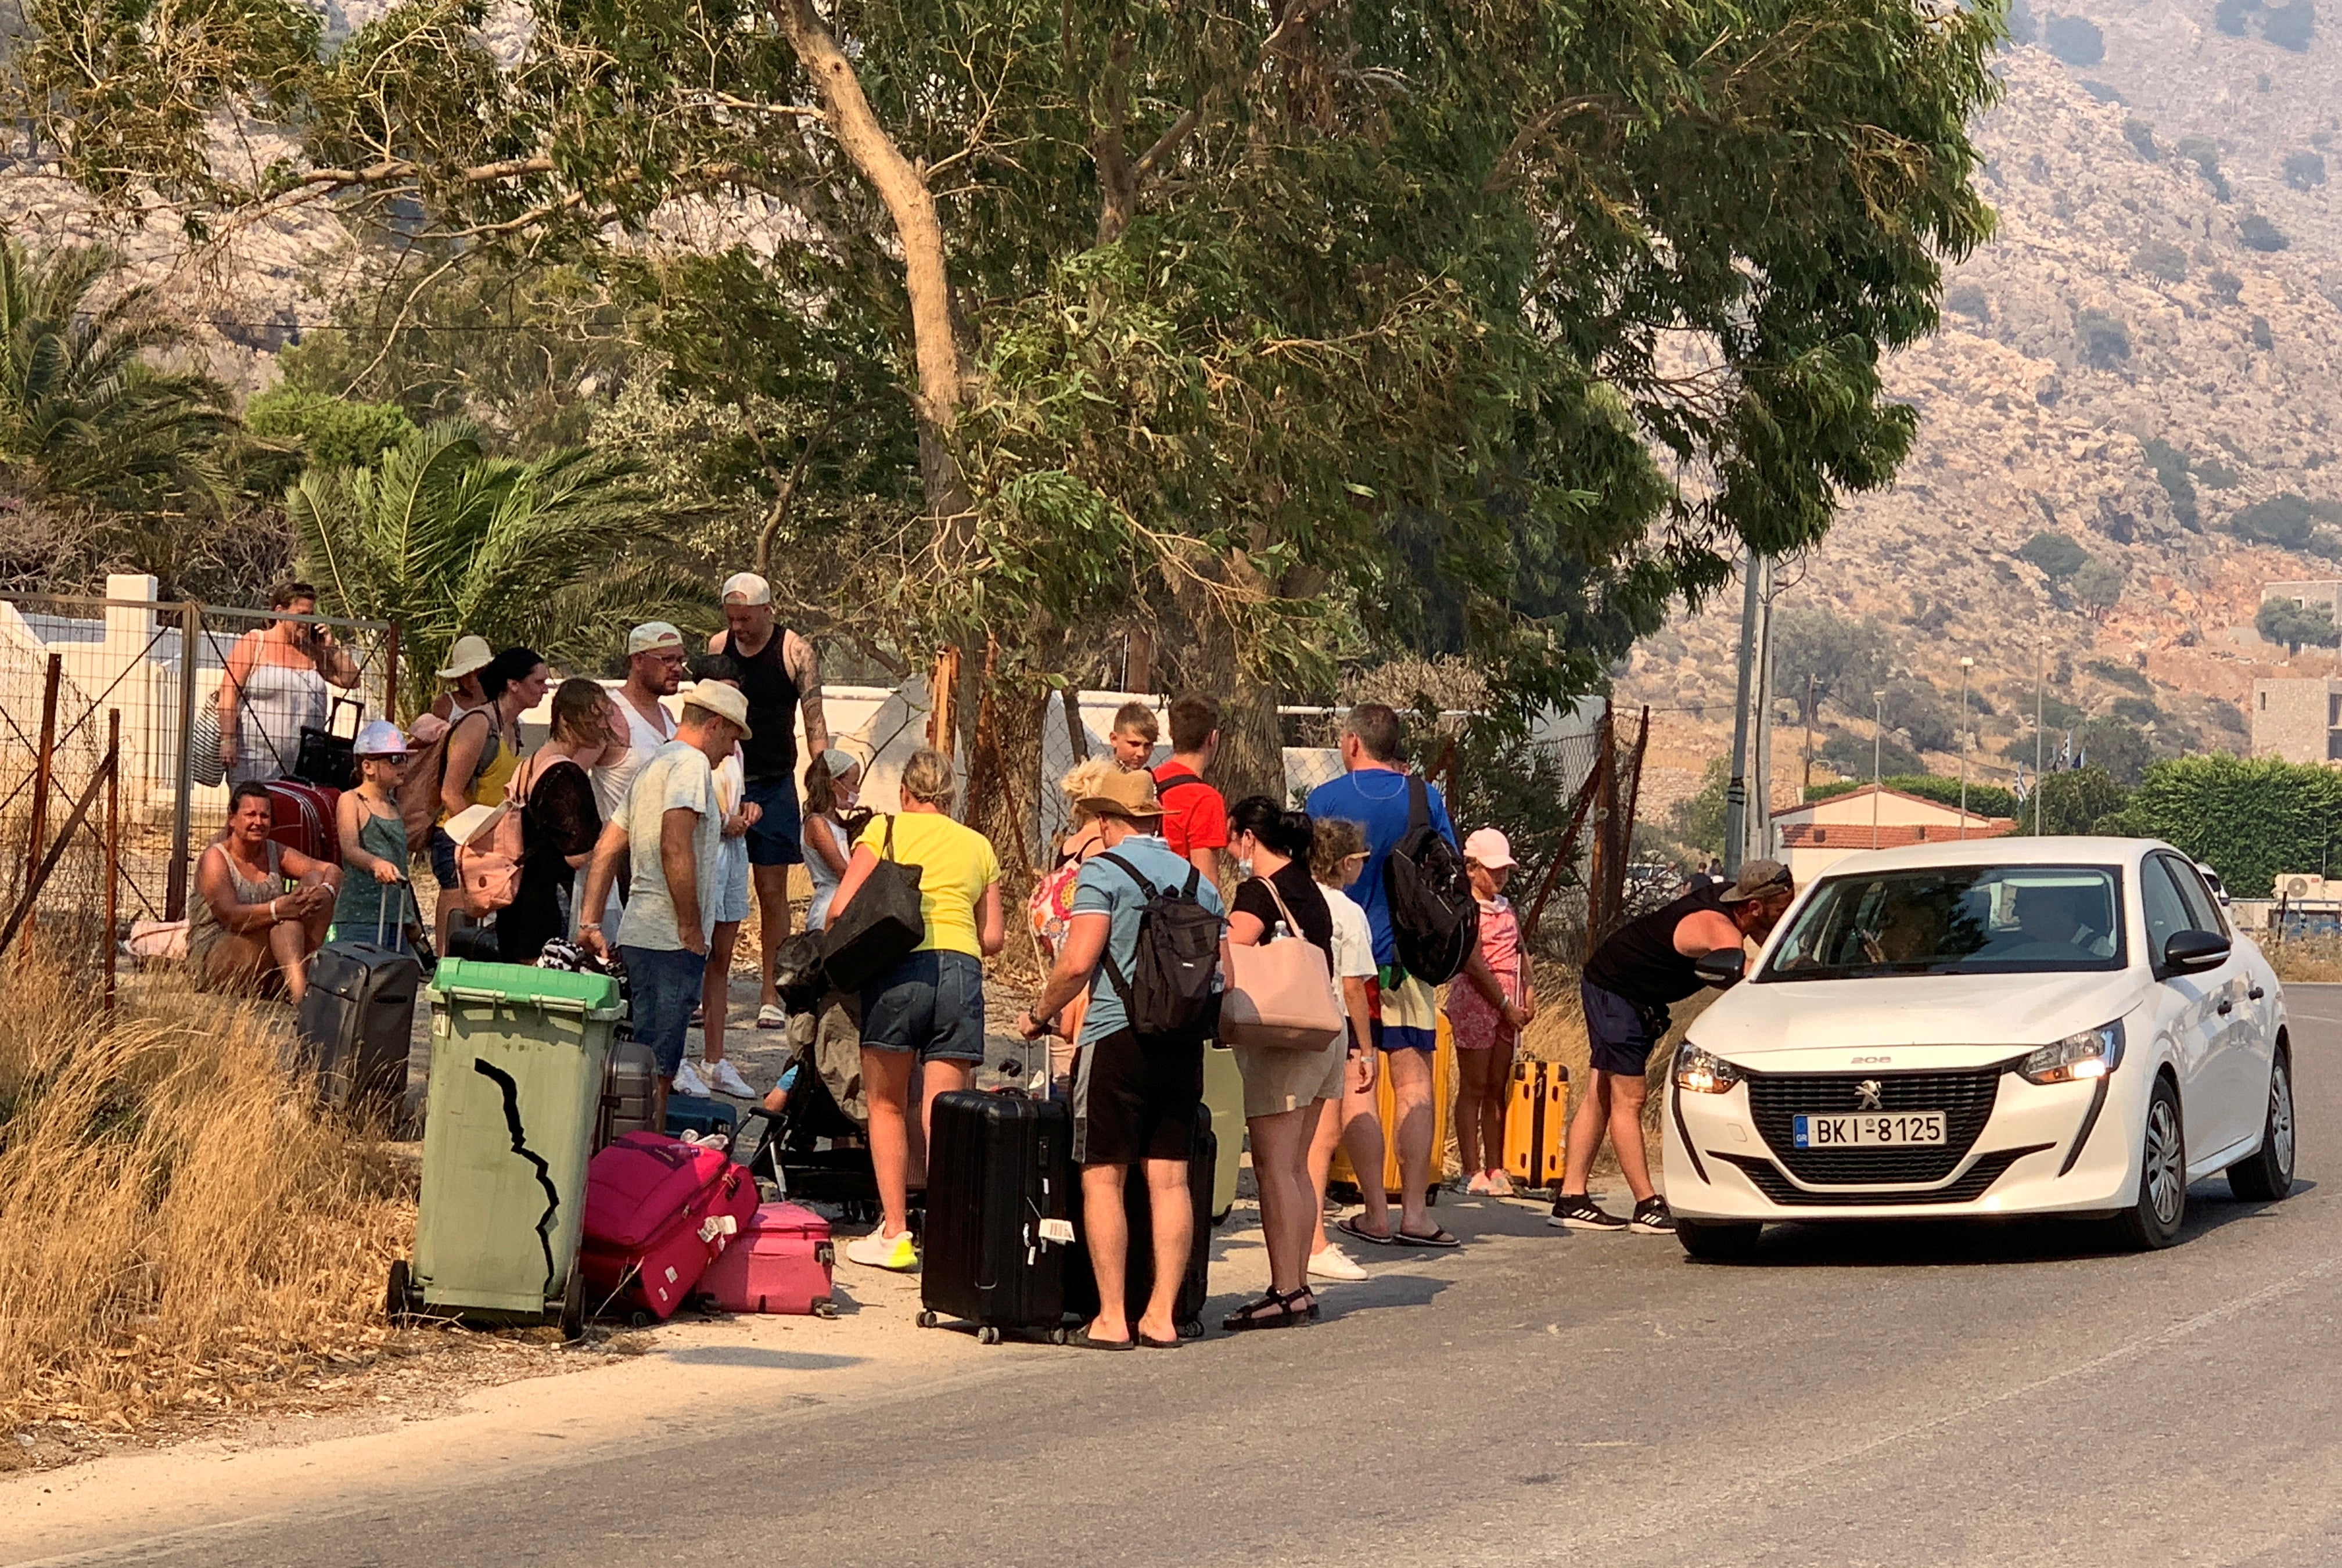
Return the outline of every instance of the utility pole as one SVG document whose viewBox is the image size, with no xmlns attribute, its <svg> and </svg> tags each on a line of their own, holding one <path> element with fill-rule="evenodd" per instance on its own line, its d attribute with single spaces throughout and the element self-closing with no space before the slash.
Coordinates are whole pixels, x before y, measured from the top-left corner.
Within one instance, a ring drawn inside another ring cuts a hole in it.
<svg viewBox="0 0 2342 1568">
<path fill-rule="evenodd" d="M 1874 850 L 1880 847 L 1880 799 L 1882 792 L 1881 764 L 1883 746 L 1883 690 L 1874 692 L 1874 708 L 1873 845 Z"/>
<path fill-rule="evenodd" d="M 2037 763 L 2034 787 L 2035 814 L 2034 836 L 2041 836 L 2043 828 L 2043 789 L 2046 782 L 2043 772 L 2045 755 L 2043 725 L 2046 687 L 2046 638 L 2037 641 Z"/>
<path fill-rule="evenodd" d="M 1759 556 L 1760 594 L 1755 652 L 1752 764 L 1746 808 L 1744 859 L 1770 856 L 1770 787 L 1772 769 L 1772 659 L 1770 641 L 1774 591 L 1774 574 L 1770 556 Z"/>
<path fill-rule="evenodd" d="M 1801 803 L 1809 796 L 1812 784 L 1811 774 L 1815 758 L 1815 741 L 1814 725 L 1817 700 L 1817 676 L 1808 673 L 1804 710 L 1806 716 L 1806 731 L 1803 781 L 1801 788 Z"/>
<path fill-rule="evenodd" d="M 1726 877 L 1736 875 L 1746 834 L 1747 772 L 1750 712 L 1758 612 L 1760 604 L 1759 555 L 1751 547 L 1743 564 L 1746 579 L 1741 637 L 1738 658 L 1735 732 L 1727 786 L 1724 851 Z"/>
<path fill-rule="evenodd" d="M 1968 725 L 1970 712 L 1968 701 L 1969 680 L 1974 663 L 1973 657 L 1963 656 L 1960 662 L 1962 679 L 1960 704 L 1961 730 L 1960 821 L 1959 838 L 1964 842 L 1968 807 L 1968 783 L 1970 732 Z"/>
</svg>

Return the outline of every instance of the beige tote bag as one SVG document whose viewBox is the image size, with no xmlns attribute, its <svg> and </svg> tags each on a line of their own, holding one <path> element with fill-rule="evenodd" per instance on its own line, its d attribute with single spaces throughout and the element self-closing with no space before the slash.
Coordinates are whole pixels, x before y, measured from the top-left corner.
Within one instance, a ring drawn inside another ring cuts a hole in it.
<svg viewBox="0 0 2342 1568">
<path fill-rule="evenodd" d="M 1227 1044 L 1311 1051 L 1324 1050 L 1341 1035 L 1346 1022 L 1333 987 L 1330 965 L 1325 952 L 1304 936 L 1273 883 L 1262 877 L 1277 906 L 1287 935 L 1256 945 L 1227 946 L 1227 982 L 1220 1010 L 1219 1040 Z"/>
</svg>

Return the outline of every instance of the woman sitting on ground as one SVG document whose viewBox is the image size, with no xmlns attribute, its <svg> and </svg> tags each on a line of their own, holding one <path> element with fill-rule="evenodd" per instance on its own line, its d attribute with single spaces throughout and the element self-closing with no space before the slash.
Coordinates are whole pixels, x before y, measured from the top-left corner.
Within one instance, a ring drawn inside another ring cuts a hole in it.
<svg viewBox="0 0 2342 1568">
<path fill-rule="evenodd" d="M 225 831 L 206 848 L 198 862 L 189 924 L 188 956 L 197 984 L 205 990 L 253 990 L 271 994 L 279 988 L 296 1004 L 305 994 L 307 961 L 325 940 L 338 893 L 340 868 L 278 844 L 269 836 L 274 821 L 274 806 L 265 784 L 246 780 L 232 791 Z"/>
<path fill-rule="evenodd" d="M 882 856 L 920 869 L 920 900 L 926 934 L 920 945 L 861 993 L 863 1077 L 869 1106 L 869 1138 L 883 1214 L 880 1226 L 845 1249 L 848 1261 L 905 1273 L 919 1264 L 908 1225 L 908 1191 L 923 1183 L 926 1135 L 936 1094 L 966 1088 L 985 1054 L 985 1004 L 981 961 L 1006 944 L 999 864 L 989 840 L 948 815 L 957 786 L 950 757 L 931 748 L 915 753 L 901 774 L 902 814 L 873 819 L 865 828 L 828 913 L 833 926 L 844 917 Z M 915 1119 L 910 1105 L 915 1068 L 921 1073 L 921 1104 Z"/>
<path fill-rule="evenodd" d="M 1309 1152 L 1326 1101 L 1343 1098 L 1346 1064 L 1346 1035 L 1337 1034 L 1315 1051 L 1242 1044 L 1233 1047 L 1245 1084 L 1245 1110 L 1271 1274 L 1269 1293 L 1223 1321 L 1230 1332 L 1289 1326 L 1316 1320 L 1319 1313 L 1307 1272 L 1320 1213 L 1309 1165 Z M 1247 874 L 1232 901 L 1226 937 L 1231 948 L 1266 944 L 1278 927 L 1317 946 L 1325 954 L 1329 976 L 1340 973 L 1335 962 L 1333 917 L 1326 897 L 1309 871 L 1314 829 L 1306 813 L 1284 809 L 1265 794 L 1240 800 L 1229 814 L 1230 854 Z"/>
</svg>

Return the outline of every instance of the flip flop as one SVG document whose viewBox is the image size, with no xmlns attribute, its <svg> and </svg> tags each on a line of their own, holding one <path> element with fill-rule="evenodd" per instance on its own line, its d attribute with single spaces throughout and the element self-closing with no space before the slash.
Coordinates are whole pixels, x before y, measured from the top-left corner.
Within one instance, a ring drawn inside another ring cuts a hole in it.
<svg viewBox="0 0 2342 1568">
<path fill-rule="evenodd" d="M 1175 1350 L 1183 1348 L 1185 1342 L 1176 1336 L 1167 1340 L 1156 1338 L 1142 1333 L 1136 1333 L 1136 1343 L 1142 1347 L 1152 1350 Z"/>
<path fill-rule="evenodd" d="M 1401 1229 L 1395 1231 L 1390 1244 L 1396 1246 L 1423 1248 L 1455 1248 L 1460 1246 L 1459 1240 L 1443 1228 L 1436 1228 L 1428 1235 L 1418 1235 Z"/>
<path fill-rule="evenodd" d="M 1135 1349 L 1134 1339 L 1110 1340 L 1093 1338 L 1086 1326 L 1073 1331 L 1066 1339 L 1065 1343 L 1072 1347 L 1113 1352 L 1126 1352 Z"/>
<path fill-rule="evenodd" d="M 760 1005 L 755 1024 L 758 1029 L 770 1030 L 784 1028 L 787 1022 L 787 1015 L 781 1007 L 771 1003 Z"/>
<path fill-rule="evenodd" d="M 1337 1220 L 1336 1228 L 1342 1233 L 1368 1244 L 1387 1247 L 1401 1244 L 1398 1233 L 1380 1235 L 1366 1231 L 1357 1223 L 1356 1215 Z"/>
</svg>

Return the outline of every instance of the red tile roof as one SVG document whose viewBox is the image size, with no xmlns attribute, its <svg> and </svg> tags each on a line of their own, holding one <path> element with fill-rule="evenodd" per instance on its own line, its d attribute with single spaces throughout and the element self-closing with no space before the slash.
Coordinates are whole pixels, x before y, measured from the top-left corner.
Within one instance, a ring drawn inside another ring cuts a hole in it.
<svg viewBox="0 0 2342 1568">
<path fill-rule="evenodd" d="M 2009 834 L 2016 824 L 2011 818 L 1972 819 L 1964 834 L 1957 824 L 1911 825 L 1854 824 L 1777 824 L 1783 848 L 1828 847 L 1848 849 L 1888 848 L 1923 844 L 1988 839 Z"/>
</svg>

